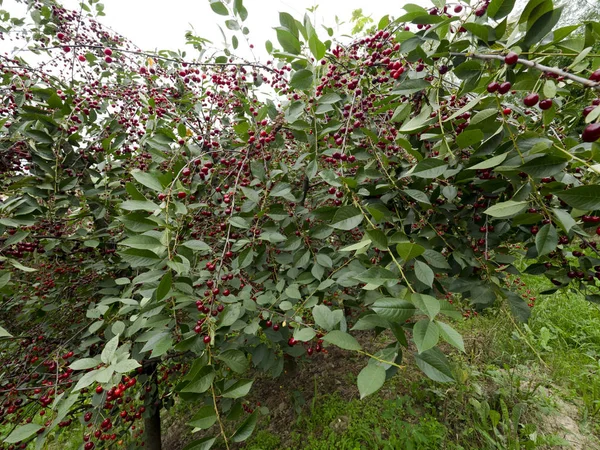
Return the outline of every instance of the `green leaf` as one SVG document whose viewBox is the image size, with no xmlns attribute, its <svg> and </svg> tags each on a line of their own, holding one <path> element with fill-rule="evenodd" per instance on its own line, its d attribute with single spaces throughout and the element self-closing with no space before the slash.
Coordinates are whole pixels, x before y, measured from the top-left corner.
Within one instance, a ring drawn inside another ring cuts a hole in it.
<svg viewBox="0 0 600 450">
<path fill-rule="evenodd" d="M 552 212 L 558 223 L 561 227 L 565 233 L 569 233 L 572 228 L 576 226 L 576 222 L 570 214 L 564 210 L 553 208 Z"/>
<path fill-rule="evenodd" d="M 247 9 L 243 6 L 243 1 L 241 0 L 234 0 L 233 7 L 234 14 L 238 15 L 243 22 L 247 19 L 248 15 Z"/>
<path fill-rule="evenodd" d="M 368 236 L 378 249 L 383 250 L 387 250 L 388 246 L 388 241 L 386 236 L 384 232 L 378 229 L 373 229 L 366 232 Z"/>
<path fill-rule="evenodd" d="M 156 290 L 156 298 L 157 302 L 162 301 L 169 293 L 171 289 L 172 285 L 172 275 L 170 271 L 167 271 L 161 280 Z"/>
<path fill-rule="evenodd" d="M 415 274 L 418 280 L 427 286 L 432 287 L 434 279 L 434 273 L 430 267 L 426 264 L 420 261 L 415 261 L 414 266 Z"/>
<path fill-rule="evenodd" d="M 325 305 L 317 305 L 312 309 L 312 313 L 315 324 L 327 331 L 331 331 L 335 326 L 338 322 L 330 308 Z"/>
<path fill-rule="evenodd" d="M 131 172 L 136 181 L 145 186 L 155 191 L 159 192 L 163 192 L 163 187 L 158 178 L 158 175 L 140 171 L 136 169 Z"/>
<path fill-rule="evenodd" d="M 484 211 L 484 213 L 493 217 L 499 218 L 503 218 L 513 216 L 521 212 L 527 206 L 528 202 L 526 201 L 517 201 L 510 200 L 498 203 L 490 207 Z"/>
<path fill-rule="evenodd" d="M 137 235 L 126 239 L 118 243 L 127 247 L 155 252 L 159 253 L 166 248 L 159 240 L 153 237 L 149 236 L 141 235 Z"/>
<path fill-rule="evenodd" d="M 227 8 L 221 1 L 217 0 L 210 0 L 210 6 L 212 10 L 216 13 L 220 15 L 227 16 L 229 15 L 229 12 Z"/>
<path fill-rule="evenodd" d="M 168 351 L 173 348 L 173 342 L 172 338 L 170 334 L 166 334 L 159 339 L 154 345 L 151 353 L 152 357 L 158 357 L 162 355 Z"/>
<path fill-rule="evenodd" d="M 313 84 L 313 74 L 310 70 L 302 69 L 295 72 L 291 78 L 290 82 L 290 86 L 295 89 L 303 90 L 307 90 L 311 88 Z"/>
<path fill-rule="evenodd" d="M 445 172 L 448 167 L 447 163 L 441 160 L 433 158 L 429 158 L 422 161 L 417 164 L 409 174 L 420 178 L 431 179 L 436 178 L 440 176 Z"/>
<path fill-rule="evenodd" d="M 53 144 L 53 140 L 51 136 L 44 132 L 39 130 L 31 129 L 24 132 L 25 135 L 35 140 L 36 142 L 44 144 Z"/>
<path fill-rule="evenodd" d="M 492 0 L 489 5 L 487 9 L 488 18 L 489 17 L 497 21 L 501 20 L 512 12 L 514 8 L 515 0 Z"/>
<path fill-rule="evenodd" d="M 411 301 L 416 307 L 430 318 L 430 320 L 434 320 L 435 316 L 440 312 L 440 302 L 435 298 L 431 296 L 417 293 L 413 293 L 411 296 Z"/>
<path fill-rule="evenodd" d="M 9 272 L 0 272 L 0 289 L 6 286 L 10 282 L 11 278 L 11 273 Z"/>
<path fill-rule="evenodd" d="M 433 348 L 422 353 L 414 355 L 417 365 L 428 377 L 434 381 L 443 383 L 448 382 L 455 382 L 451 369 L 445 356 L 438 348 Z"/>
<path fill-rule="evenodd" d="M 239 380 L 231 386 L 223 391 L 222 397 L 227 398 L 231 398 L 235 399 L 238 398 L 243 397 L 248 394 L 254 381 L 250 380 Z"/>
<path fill-rule="evenodd" d="M 359 281 L 373 285 L 378 287 L 384 284 L 389 281 L 397 281 L 398 277 L 392 272 L 379 266 L 375 266 L 362 273 L 355 275 L 354 278 Z"/>
<path fill-rule="evenodd" d="M 116 373 L 128 373 L 136 369 L 141 366 L 137 360 L 133 359 L 128 359 L 121 361 L 114 365 L 113 367 Z"/>
<path fill-rule="evenodd" d="M 12 336 L 5 328 L 1 327 L 0 328 L 0 338 L 5 337 L 12 337 Z"/>
<path fill-rule="evenodd" d="M 375 364 L 369 364 L 360 371 L 357 378 L 357 383 L 361 399 L 378 391 L 384 384 L 386 377 L 386 371 L 383 366 Z"/>
<path fill-rule="evenodd" d="M 197 373 L 193 380 L 184 387 L 181 391 L 183 393 L 192 393 L 199 394 L 205 392 L 209 389 L 212 384 L 215 377 L 215 372 L 211 366 L 205 366 Z"/>
<path fill-rule="evenodd" d="M 277 28 L 276 31 L 277 38 L 283 50 L 294 55 L 298 55 L 301 51 L 301 47 L 300 42 L 294 35 L 287 30 L 282 28 Z"/>
<path fill-rule="evenodd" d="M 456 142 L 459 148 L 462 149 L 472 146 L 481 142 L 484 137 L 484 133 L 479 129 L 468 129 L 457 135 Z"/>
<path fill-rule="evenodd" d="M 531 314 L 531 309 L 525 301 L 518 295 L 512 292 L 507 292 L 506 294 L 509 304 L 511 311 L 516 318 L 521 322 L 527 322 Z"/>
<path fill-rule="evenodd" d="M 192 418 L 189 423 L 189 425 L 201 429 L 207 429 L 211 427 L 216 423 L 217 417 L 215 412 L 214 405 L 206 405 L 200 408 L 196 414 Z"/>
<path fill-rule="evenodd" d="M 256 426 L 258 418 L 258 413 L 255 411 L 240 425 L 231 438 L 231 441 L 237 443 L 242 442 L 249 438 L 254 430 Z"/>
<path fill-rule="evenodd" d="M 584 185 L 586 186 L 581 186 L 562 191 L 556 194 L 558 197 L 570 206 L 585 211 L 600 209 L 600 185 Z"/>
<path fill-rule="evenodd" d="M 350 206 L 344 206 L 339 209 L 335 214 L 330 226 L 336 229 L 344 230 L 348 231 L 358 226 L 363 220 L 363 216 L 360 210 L 354 207 Z"/>
<path fill-rule="evenodd" d="M 205 437 L 194 441 L 186 445 L 182 450 L 210 450 L 217 439 L 213 437 Z"/>
<path fill-rule="evenodd" d="M 538 256 L 542 256 L 547 254 L 555 250 L 558 244 L 558 236 L 557 232 L 555 228 L 552 224 L 547 224 L 540 228 L 536 236 L 535 242 L 537 251 L 538 251 Z"/>
<path fill-rule="evenodd" d="M 421 203 L 430 204 L 430 200 L 429 199 L 425 193 L 421 191 L 413 189 L 404 189 L 404 191 L 403 192 L 415 200 Z"/>
<path fill-rule="evenodd" d="M 303 328 L 301 329 L 296 329 L 294 332 L 293 336 L 297 341 L 306 342 L 310 341 L 311 340 L 316 336 L 316 332 L 311 328 Z"/>
<path fill-rule="evenodd" d="M 99 365 L 99 361 L 97 359 L 93 358 L 84 358 L 75 361 L 71 364 L 70 364 L 69 368 L 73 370 L 84 370 L 93 368 Z"/>
<path fill-rule="evenodd" d="M 223 361 L 233 372 L 240 374 L 244 373 L 248 368 L 249 363 L 248 360 L 242 351 L 235 349 L 230 349 L 216 356 L 216 359 Z"/>
<path fill-rule="evenodd" d="M 333 104 L 338 102 L 342 100 L 342 98 L 339 94 L 332 92 L 328 92 L 330 93 L 325 94 L 318 99 L 318 103 L 321 104 Z"/>
<path fill-rule="evenodd" d="M 425 248 L 417 244 L 406 242 L 402 242 L 396 245 L 396 249 L 400 257 L 406 262 L 423 254 L 425 250 Z"/>
<path fill-rule="evenodd" d="M 468 168 L 468 170 L 481 170 L 495 167 L 501 164 L 505 160 L 509 153 L 505 153 L 485 160 Z"/>
<path fill-rule="evenodd" d="M 361 350 L 361 346 L 355 338 L 347 333 L 337 330 L 331 331 L 323 337 L 324 341 L 346 350 Z"/>
<path fill-rule="evenodd" d="M 552 29 L 558 22 L 560 18 L 562 10 L 562 6 L 546 13 L 537 19 L 533 25 L 529 27 L 524 38 L 523 43 L 526 47 L 533 45 L 542 41 L 542 40 Z"/>
<path fill-rule="evenodd" d="M 185 247 L 193 250 L 202 252 L 205 251 L 209 251 L 211 250 L 209 246 L 204 242 L 200 240 L 190 240 L 180 244 Z"/>
<path fill-rule="evenodd" d="M 37 271 L 39 269 L 32 268 L 25 266 L 19 262 L 15 260 L 11 259 L 9 259 L 10 264 L 16 268 L 24 272 L 28 272 L 28 273 Z"/>
<path fill-rule="evenodd" d="M 146 200 L 128 200 L 121 203 L 120 206 L 121 209 L 129 211 L 137 211 L 141 210 L 144 211 L 153 212 L 159 208 L 156 204 L 150 201 Z"/>
<path fill-rule="evenodd" d="M 550 177 L 559 173 L 567 166 L 568 160 L 560 156 L 554 155 L 544 155 L 542 156 L 531 160 L 519 167 L 520 170 L 535 178 Z"/>
<path fill-rule="evenodd" d="M 101 358 L 102 362 L 106 364 L 110 364 L 115 354 L 119 341 L 119 335 L 115 336 L 106 343 L 103 350 L 101 354 Z"/>
<path fill-rule="evenodd" d="M 313 34 L 309 39 L 309 48 L 316 60 L 320 60 L 324 57 L 326 52 L 326 48 L 324 44 L 320 41 L 316 34 Z"/>
<path fill-rule="evenodd" d="M 43 427 L 37 424 L 30 423 L 18 427 L 6 438 L 5 438 L 3 442 L 8 443 L 15 443 L 23 441 L 27 439 L 33 435 Z"/>
<path fill-rule="evenodd" d="M 413 339 L 419 353 L 426 351 L 434 347 L 439 342 L 439 329 L 435 322 L 424 318 L 416 323 L 413 328 Z"/>
<path fill-rule="evenodd" d="M 461 351 L 465 353 L 464 342 L 463 337 L 453 328 L 448 324 L 441 322 L 436 322 L 439 328 L 440 334 L 443 339 L 450 344 Z"/>
<path fill-rule="evenodd" d="M 86 387 L 90 385 L 96 381 L 96 375 L 98 375 L 99 370 L 92 370 L 92 371 L 85 373 L 78 381 L 78 382 L 74 388 L 73 387 L 73 392 L 77 391 Z"/>
<path fill-rule="evenodd" d="M 378 315 L 393 323 L 405 324 L 403 323 L 415 314 L 415 305 L 405 300 L 394 298 L 383 298 L 374 302 L 371 307 Z"/>
</svg>

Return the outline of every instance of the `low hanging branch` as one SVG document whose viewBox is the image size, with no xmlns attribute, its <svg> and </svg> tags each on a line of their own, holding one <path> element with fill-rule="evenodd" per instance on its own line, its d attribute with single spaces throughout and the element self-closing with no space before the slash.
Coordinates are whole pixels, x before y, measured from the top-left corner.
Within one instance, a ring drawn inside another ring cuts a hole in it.
<svg viewBox="0 0 600 450">
<path fill-rule="evenodd" d="M 521 58 L 518 58 L 517 63 L 546 73 L 551 73 L 571 80 L 593 90 L 600 91 L 600 83 L 572 74 L 561 69 L 540 64 L 536 62 Z M 496 54 L 461 53 L 450 52 L 450 56 L 464 56 L 476 59 L 485 60 L 498 60 L 504 62 L 504 55 Z"/>
</svg>

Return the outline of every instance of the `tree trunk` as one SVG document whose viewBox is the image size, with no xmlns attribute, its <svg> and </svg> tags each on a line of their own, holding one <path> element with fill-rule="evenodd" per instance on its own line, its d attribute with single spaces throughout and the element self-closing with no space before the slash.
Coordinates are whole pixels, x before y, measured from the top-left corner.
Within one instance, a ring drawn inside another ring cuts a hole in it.
<svg viewBox="0 0 600 450">
<path fill-rule="evenodd" d="M 155 387 L 149 394 L 150 416 L 144 419 L 144 431 L 145 449 L 150 450 L 162 450 L 161 433 L 161 420 L 160 416 L 161 406 L 160 400 L 158 395 L 157 374 L 157 364 L 154 362 L 145 368 L 147 373 L 150 375 L 151 384 Z"/>
</svg>

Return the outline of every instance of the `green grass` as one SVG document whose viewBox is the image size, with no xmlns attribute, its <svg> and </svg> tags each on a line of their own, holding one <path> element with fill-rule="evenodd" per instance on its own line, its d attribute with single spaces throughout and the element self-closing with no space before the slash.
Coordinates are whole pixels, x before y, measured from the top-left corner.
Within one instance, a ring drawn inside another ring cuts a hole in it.
<svg viewBox="0 0 600 450">
<path fill-rule="evenodd" d="M 413 399 L 406 396 L 383 400 L 376 396 L 364 401 L 357 400 L 345 401 L 336 393 L 320 398 L 315 407 L 300 416 L 293 427 L 289 443 L 283 447 L 279 438 L 265 431 L 259 432 L 245 448 L 254 450 L 278 448 L 285 449 L 328 450 L 334 448 L 343 450 L 366 449 L 439 449 L 446 437 L 447 429 L 431 413 L 415 410 Z"/>
</svg>

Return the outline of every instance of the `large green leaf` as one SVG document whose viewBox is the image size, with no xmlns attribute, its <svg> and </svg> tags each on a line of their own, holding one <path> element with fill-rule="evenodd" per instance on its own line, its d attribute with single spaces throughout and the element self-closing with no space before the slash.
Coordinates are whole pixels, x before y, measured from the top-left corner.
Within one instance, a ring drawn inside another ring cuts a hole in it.
<svg viewBox="0 0 600 450">
<path fill-rule="evenodd" d="M 357 383 L 361 399 L 378 391 L 384 384 L 386 377 L 386 370 L 382 366 L 374 364 L 369 364 L 360 371 L 357 378 Z"/>
<path fill-rule="evenodd" d="M 437 348 L 432 348 L 422 353 L 415 355 L 415 360 L 418 366 L 428 377 L 434 381 L 443 383 L 455 381 L 449 364 L 443 353 Z"/>
<path fill-rule="evenodd" d="M 498 203 L 490 207 L 484 211 L 484 213 L 493 217 L 500 218 L 504 218 L 513 216 L 519 213 L 524 210 L 528 203 L 527 201 L 517 201 L 510 200 Z"/>
<path fill-rule="evenodd" d="M 339 209 L 335 214 L 331 224 L 331 227 L 342 230 L 350 230 L 357 227 L 363 220 L 363 215 L 360 210 L 352 206 L 344 206 Z"/>
<path fill-rule="evenodd" d="M 415 314 L 415 305 L 405 300 L 394 298 L 383 298 L 374 302 L 371 307 L 377 314 L 391 322 L 394 322 L 402 324 Z"/>
<path fill-rule="evenodd" d="M 333 330 L 324 336 L 323 339 L 324 341 L 346 350 L 361 350 L 361 346 L 355 338 L 347 333 L 337 330 Z"/>
<path fill-rule="evenodd" d="M 435 322 L 427 319 L 423 319 L 414 324 L 413 331 L 413 339 L 419 353 L 421 353 L 434 347 L 439 342 L 439 329 Z"/>
<path fill-rule="evenodd" d="M 559 192 L 556 195 L 562 200 L 570 206 L 586 211 L 588 211 L 600 209 L 600 185 L 592 184 L 594 185 L 586 185 L 573 188 Z"/>
<path fill-rule="evenodd" d="M 537 251 L 538 251 L 538 256 L 542 256 L 547 254 L 555 250 L 558 244 L 558 236 L 557 232 L 555 228 L 552 224 L 547 224 L 540 228 L 536 236 L 535 242 Z"/>
<path fill-rule="evenodd" d="M 8 443 L 15 443 L 23 441 L 32 436 L 39 430 L 42 428 L 42 425 L 30 423 L 18 427 L 11 432 L 4 440 L 3 442 Z"/>
<path fill-rule="evenodd" d="M 311 88 L 313 84 L 313 74 L 310 70 L 302 69 L 295 72 L 292 76 L 290 82 L 290 87 L 301 90 L 307 90 Z"/>
</svg>

